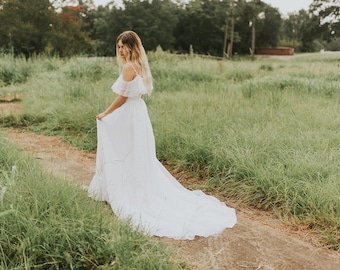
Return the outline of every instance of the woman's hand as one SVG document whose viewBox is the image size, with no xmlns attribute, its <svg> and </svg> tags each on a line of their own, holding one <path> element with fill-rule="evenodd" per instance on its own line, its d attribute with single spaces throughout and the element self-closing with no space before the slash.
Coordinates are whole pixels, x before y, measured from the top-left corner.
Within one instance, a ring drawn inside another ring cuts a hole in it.
<svg viewBox="0 0 340 270">
<path fill-rule="evenodd" d="M 95 117 L 99 120 L 103 120 L 101 119 L 103 118 L 107 115 L 105 114 L 107 113 L 103 112 L 99 114 Z"/>
<path fill-rule="evenodd" d="M 107 109 L 103 112 L 97 115 L 96 117 L 98 120 L 102 120 L 102 118 L 103 118 L 114 111 L 115 110 L 121 106 L 126 102 L 127 98 L 128 97 L 121 96 L 119 95 Z"/>
</svg>

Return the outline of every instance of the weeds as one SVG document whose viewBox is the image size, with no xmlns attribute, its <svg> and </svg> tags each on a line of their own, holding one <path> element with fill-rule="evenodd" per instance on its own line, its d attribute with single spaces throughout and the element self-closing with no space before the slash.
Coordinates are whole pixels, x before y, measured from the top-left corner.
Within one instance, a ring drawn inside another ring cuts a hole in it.
<svg viewBox="0 0 340 270">
<path fill-rule="evenodd" d="M 34 160 L 19 153 L 10 142 L 0 135 L 0 260 L 0 269 L 29 269 L 33 268 L 48 269 L 152 269 L 183 269 L 177 264 L 173 263 L 170 259 L 171 252 L 140 232 L 133 231 L 126 223 L 116 220 L 108 206 L 104 208 L 102 203 L 89 200 L 85 190 L 47 174 L 43 173 Z"/>
<path fill-rule="evenodd" d="M 340 248 L 338 232 L 340 228 L 339 181 L 339 164 L 340 156 L 338 138 L 340 111 L 339 106 L 340 96 L 336 74 L 340 74 L 337 54 L 318 56 L 299 57 L 298 61 L 282 62 L 278 60 L 265 59 L 252 62 L 245 61 L 229 62 L 210 60 L 197 57 L 180 57 L 157 51 L 150 55 L 155 91 L 151 97 L 145 97 L 155 134 L 158 158 L 207 178 L 210 187 L 250 205 L 263 209 L 269 209 L 285 220 L 293 220 L 319 231 L 333 248 Z M 95 115 L 105 109 L 115 99 L 110 88 L 118 73 L 118 67 L 112 62 L 95 62 L 73 59 L 62 63 L 52 61 L 51 65 L 59 68 L 41 71 L 42 64 L 36 63 L 37 70 L 24 85 L 23 112 L 10 118 L 0 117 L 3 125 L 20 125 L 24 122 L 30 129 L 47 134 L 60 134 L 69 142 L 83 149 L 96 149 Z"/>
</svg>

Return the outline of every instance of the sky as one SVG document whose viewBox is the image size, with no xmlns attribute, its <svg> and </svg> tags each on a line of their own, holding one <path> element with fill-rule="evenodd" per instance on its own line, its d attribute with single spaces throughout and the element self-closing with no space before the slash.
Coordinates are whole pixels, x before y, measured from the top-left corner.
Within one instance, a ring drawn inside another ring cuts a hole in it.
<svg viewBox="0 0 340 270">
<path fill-rule="evenodd" d="M 291 12 L 296 12 L 302 9 L 308 10 L 309 6 L 313 1 L 314 0 L 261 0 L 264 2 L 271 5 L 271 6 L 275 8 L 279 8 L 280 13 L 284 15 L 286 15 Z M 102 5 L 106 5 L 107 3 L 111 1 L 112 0 L 93 0 L 95 5 L 97 6 Z"/>
<path fill-rule="evenodd" d="M 277 8 L 278 8 L 281 14 L 286 15 L 289 13 L 294 12 L 296 12 L 302 9 L 308 10 L 309 9 L 309 5 L 314 1 L 312 0 L 261 0 L 264 2 L 271 5 L 272 7 Z"/>
</svg>

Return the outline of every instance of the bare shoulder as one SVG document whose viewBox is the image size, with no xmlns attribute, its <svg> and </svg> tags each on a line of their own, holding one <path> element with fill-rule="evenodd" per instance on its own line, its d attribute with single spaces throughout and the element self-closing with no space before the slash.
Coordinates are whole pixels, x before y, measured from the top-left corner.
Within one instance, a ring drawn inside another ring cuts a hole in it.
<svg viewBox="0 0 340 270">
<path fill-rule="evenodd" d="M 134 69 L 131 64 L 125 64 L 123 65 L 123 69 L 122 73 L 124 81 L 131 81 L 136 77 L 136 73 Z"/>
</svg>

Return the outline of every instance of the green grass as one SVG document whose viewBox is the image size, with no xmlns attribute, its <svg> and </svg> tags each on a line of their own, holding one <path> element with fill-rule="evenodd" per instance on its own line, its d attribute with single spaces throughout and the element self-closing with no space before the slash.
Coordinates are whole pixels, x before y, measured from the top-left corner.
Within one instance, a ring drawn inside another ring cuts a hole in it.
<svg viewBox="0 0 340 270">
<path fill-rule="evenodd" d="M 12 56 L 6 55 L 0 55 L 1 59 L 0 74 L 0 86 L 5 86 L 18 83 L 22 83 L 25 82 L 30 75 L 31 72 L 30 67 L 30 63 L 26 62 L 24 58 L 13 58 Z"/>
<path fill-rule="evenodd" d="M 113 269 L 181 269 L 185 267 L 170 260 L 171 250 L 167 249 L 155 240 L 131 229 L 126 223 L 119 221 L 114 217 L 110 208 L 102 203 L 93 201 L 87 197 L 87 192 L 79 187 L 56 178 L 49 174 L 44 173 L 33 159 L 19 152 L 10 141 L 0 134 L 0 269 Z"/>
<path fill-rule="evenodd" d="M 301 58 L 288 62 L 267 59 L 250 62 L 227 63 L 197 59 L 184 61 L 166 67 L 169 73 L 173 70 L 196 70 L 197 74 L 210 75 L 210 81 L 198 82 L 191 80 L 176 84 L 176 90 L 171 82 L 164 86 L 161 93 L 156 92 L 149 107 L 154 126 L 159 157 L 170 161 L 176 166 L 180 166 L 208 178 L 210 188 L 221 191 L 224 195 L 235 198 L 241 202 L 262 209 L 271 210 L 283 219 L 298 224 L 305 224 L 310 228 L 320 232 L 329 246 L 339 249 L 340 209 L 339 136 L 340 98 L 339 84 L 340 79 L 339 54 L 329 56 L 328 60 L 318 56 L 305 59 Z M 264 64 L 273 68 L 263 68 Z"/>
<path fill-rule="evenodd" d="M 149 55 L 151 68 L 155 79 L 153 96 L 145 98 L 155 133 L 158 158 L 208 179 L 199 187 L 214 190 L 248 205 L 271 211 L 282 219 L 299 225 L 303 224 L 320 233 L 330 247 L 340 249 L 340 224 L 339 176 L 340 158 L 339 144 L 340 94 L 340 54 L 327 54 L 301 55 L 288 61 L 273 59 L 258 59 L 253 62 L 242 60 L 225 62 L 190 56 L 177 56 L 158 51 Z M 49 135 L 61 134 L 65 140 L 83 149 L 96 149 L 95 115 L 106 108 L 115 97 L 109 88 L 119 73 L 116 64 L 108 61 L 92 61 L 84 59 L 73 59 L 63 62 L 56 59 L 49 60 L 54 69 L 44 69 L 47 59 L 37 59 L 31 63 L 34 69 L 28 80 L 19 86 L 23 94 L 23 109 L 20 114 L 0 117 L 3 126 L 26 126 L 32 130 Z M 6 92 L 9 86 L 3 86 L 0 91 Z"/>
</svg>

